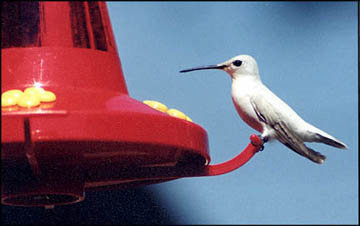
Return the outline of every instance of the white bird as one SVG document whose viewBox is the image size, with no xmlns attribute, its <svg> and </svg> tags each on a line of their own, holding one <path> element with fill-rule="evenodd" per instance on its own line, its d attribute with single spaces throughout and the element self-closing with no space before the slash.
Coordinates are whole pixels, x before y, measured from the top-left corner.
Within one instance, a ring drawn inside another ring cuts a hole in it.
<svg viewBox="0 0 360 226">
<path fill-rule="evenodd" d="M 231 92 L 233 102 L 238 113 L 243 120 L 250 126 L 261 133 L 260 138 L 265 142 L 276 139 L 297 153 L 319 164 L 323 163 L 326 157 L 320 153 L 306 146 L 303 142 L 317 142 L 322 143 L 343 149 L 348 149 L 344 143 L 330 135 L 303 120 L 297 113 L 265 86 L 262 82 L 259 75 L 258 65 L 253 57 L 246 55 L 240 55 L 220 64 L 198 67 L 180 71 L 181 72 L 187 72 L 196 70 L 213 69 L 220 69 L 225 71 L 231 76 L 232 82 L 232 88 Z"/>
</svg>

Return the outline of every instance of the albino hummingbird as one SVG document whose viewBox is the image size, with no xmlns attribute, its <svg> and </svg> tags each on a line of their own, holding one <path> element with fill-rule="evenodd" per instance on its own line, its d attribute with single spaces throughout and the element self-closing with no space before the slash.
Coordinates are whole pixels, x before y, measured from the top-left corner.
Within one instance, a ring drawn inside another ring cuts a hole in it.
<svg viewBox="0 0 360 226">
<path fill-rule="evenodd" d="M 297 153 L 319 164 L 323 163 L 326 157 L 320 153 L 306 146 L 303 142 L 317 142 L 322 143 L 343 149 L 348 149 L 344 143 L 330 135 L 303 120 L 297 113 L 265 86 L 262 82 L 259 75 L 258 65 L 253 57 L 246 55 L 239 55 L 229 60 L 219 64 L 193 68 L 180 71 L 181 72 L 187 72 L 196 70 L 213 69 L 220 69 L 225 71 L 231 76 L 232 82 L 232 88 L 231 92 L 233 102 L 238 113 L 243 120 L 251 127 L 261 133 L 260 138 L 265 142 L 276 139 Z"/>
</svg>

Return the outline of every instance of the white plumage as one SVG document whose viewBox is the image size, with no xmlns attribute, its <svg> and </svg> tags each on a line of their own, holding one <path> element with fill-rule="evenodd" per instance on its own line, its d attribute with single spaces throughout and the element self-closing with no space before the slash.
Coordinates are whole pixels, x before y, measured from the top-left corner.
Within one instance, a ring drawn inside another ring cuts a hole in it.
<svg viewBox="0 0 360 226">
<path fill-rule="evenodd" d="M 297 153 L 317 163 L 323 163 L 326 157 L 320 153 L 315 151 L 309 147 L 305 146 L 304 142 L 318 142 L 333 146 L 338 148 L 347 149 L 347 147 L 344 143 L 323 131 L 306 122 L 291 108 L 263 84 L 260 78 L 257 63 L 253 57 L 246 55 L 240 55 L 220 64 L 198 67 L 180 71 L 181 72 L 187 72 L 195 70 L 212 69 L 220 69 L 225 71 L 232 77 L 232 99 L 236 109 L 241 118 L 250 126 L 261 133 L 261 137 L 265 143 L 270 140 L 276 139 Z"/>
</svg>

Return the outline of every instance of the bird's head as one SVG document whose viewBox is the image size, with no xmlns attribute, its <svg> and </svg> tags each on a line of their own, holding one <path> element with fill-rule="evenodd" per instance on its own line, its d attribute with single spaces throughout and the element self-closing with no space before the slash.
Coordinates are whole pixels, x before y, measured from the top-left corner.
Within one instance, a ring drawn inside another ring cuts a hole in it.
<svg viewBox="0 0 360 226">
<path fill-rule="evenodd" d="M 222 63 L 221 63 L 214 65 L 204 66 L 192 68 L 180 71 L 181 72 L 188 72 L 196 70 L 214 69 L 218 69 L 223 70 L 228 73 L 231 77 L 233 79 L 235 79 L 242 76 L 247 75 L 259 77 L 258 67 L 256 62 L 254 58 L 248 55 L 240 55 L 235 57 L 234 57 Z"/>
</svg>

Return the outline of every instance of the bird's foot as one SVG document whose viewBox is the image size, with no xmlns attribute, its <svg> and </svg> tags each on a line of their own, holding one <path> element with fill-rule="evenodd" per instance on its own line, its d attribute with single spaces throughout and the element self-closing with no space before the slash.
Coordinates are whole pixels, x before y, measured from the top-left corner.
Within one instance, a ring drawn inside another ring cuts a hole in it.
<svg viewBox="0 0 360 226">
<path fill-rule="evenodd" d="M 260 147 L 259 151 L 263 151 L 264 149 L 264 144 L 269 140 L 268 137 L 264 137 L 260 135 L 256 135 L 261 139 L 262 143 L 260 145 L 255 143 L 252 141 L 250 142 L 255 146 L 260 146 Z"/>
</svg>

